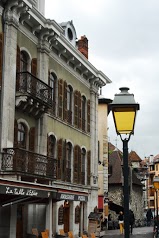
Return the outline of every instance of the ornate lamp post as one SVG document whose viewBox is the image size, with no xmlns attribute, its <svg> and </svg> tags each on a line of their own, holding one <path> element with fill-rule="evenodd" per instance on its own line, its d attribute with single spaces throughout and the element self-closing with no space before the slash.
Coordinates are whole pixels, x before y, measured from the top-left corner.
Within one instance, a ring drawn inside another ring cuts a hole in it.
<svg viewBox="0 0 159 238">
<path fill-rule="evenodd" d="M 128 141 L 129 141 L 132 134 L 134 134 L 134 128 L 137 110 L 139 110 L 139 104 L 136 103 L 134 99 L 134 95 L 128 92 L 129 88 L 125 87 L 120 88 L 121 92 L 119 94 L 115 94 L 114 100 L 113 101 L 109 106 L 109 112 L 111 109 L 113 116 L 117 135 L 120 135 L 120 137 L 123 143 L 123 167 L 124 185 L 123 189 L 124 201 L 124 227 L 125 231 L 124 236 L 125 238 L 129 238 L 130 237 L 129 232 L 129 177 L 128 156 Z M 125 138 L 123 139 L 122 135 L 125 135 Z"/>
<path fill-rule="evenodd" d="M 156 212 L 157 226 L 157 238 L 158 236 L 158 232 L 159 226 L 158 222 L 159 224 L 158 219 L 158 197 L 159 183 L 159 177 L 154 177 L 153 181 L 153 185 L 156 193 Z"/>
</svg>

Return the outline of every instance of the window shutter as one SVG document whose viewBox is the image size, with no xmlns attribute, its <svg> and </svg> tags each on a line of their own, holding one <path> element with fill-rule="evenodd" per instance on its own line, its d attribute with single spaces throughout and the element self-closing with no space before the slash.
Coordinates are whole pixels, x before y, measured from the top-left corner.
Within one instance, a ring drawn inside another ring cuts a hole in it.
<svg viewBox="0 0 159 238">
<path fill-rule="evenodd" d="M 82 127 L 82 99 L 81 94 L 82 93 L 78 92 L 78 128 L 81 129 Z"/>
<path fill-rule="evenodd" d="M 74 94 L 74 124 L 77 128 L 78 126 L 78 91 L 75 91 Z"/>
<path fill-rule="evenodd" d="M 74 183 L 78 183 L 78 147 L 77 144 L 74 148 L 74 174 L 73 172 L 74 176 L 73 177 Z"/>
<path fill-rule="evenodd" d="M 67 174 L 66 161 L 67 157 L 66 159 L 66 144 L 67 146 L 66 139 L 63 144 L 63 178 L 65 182 L 66 180 Z"/>
<path fill-rule="evenodd" d="M 64 104 L 63 109 L 63 118 L 66 122 L 67 120 L 67 84 L 65 80 L 64 83 L 64 87 L 63 100 L 63 106 Z"/>
<path fill-rule="evenodd" d="M 62 156 L 63 158 L 62 151 L 63 153 L 62 149 L 63 141 L 62 139 L 59 139 L 58 144 L 58 163 L 57 174 L 57 178 L 60 179 L 61 179 L 62 173 Z"/>
<path fill-rule="evenodd" d="M 35 151 L 35 127 L 31 127 L 33 128 L 30 128 L 29 135 L 29 150 L 33 152 Z"/>
<path fill-rule="evenodd" d="M 88 151 L 87 154 L 87 185 L 90 185 L 90 181 L 91 171 L 91 151 Z"/>
<path fill-rule="evenodd" d="M 33 58 L 31 64 L 31 73 L 35 76 L 37 76 L 37 58 Z"/>
<path fill-rule="evenodd" d="M 81 149 L 78 145 L 78 183 L 82 184 L 80 183 L 82 183 L 82 179 L 81 166 Z"/>
<path fill-rule="evenodd" d="M 18 124 L 16 119 L 15 118 L 14 125 L 14 147 L 18 147 Z"/>
<path fill-rule="evenodd" d="M 63 107 L 63 80 L 61 79 L 59 79 L 58 84 L 58 115 L 62 120 L 62 113 L 63 109 L 62 111 Z"/>
<path fill-rule="evenodd" d="M 2 75 L 3 61 L 3 33 L 0 33 L 0 87 L 2 84 Z"/>
<path fill-rule="evenodd" d="M 90 133 L 90 100 L 88 100 L 87 103 L 87 132 Z"/>
</svg>

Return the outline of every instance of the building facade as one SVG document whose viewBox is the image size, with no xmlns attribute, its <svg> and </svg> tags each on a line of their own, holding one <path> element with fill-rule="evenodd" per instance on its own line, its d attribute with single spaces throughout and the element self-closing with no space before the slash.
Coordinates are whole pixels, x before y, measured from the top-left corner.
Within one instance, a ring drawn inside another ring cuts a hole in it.
<svg viewBox="0 0 159 238">
<path fill-rule="evenodd" d="M 48 228 L 50 238 L 62 229 L 66 232 L 70 230 L 76 235 L 81 235 L 88 227 L 88 215 L 98 205 L 98 102 L 98 89 L 111 82 L 107 76 L 92 65 L 88 60 L 88 40 L 84 35 L 76 42 L 76 31 L 72 21 L 59 25 L 53 20 L 49 20 L 44 17 L 42 1 L 24 0 L 2 0 L 0 4 L 0 110 L 0 136 L 0 147 L 1 151 L 0 166 L 0 237 L 7 238 L 24 238 L 32 232 L 32 228 L 36 228 L 40 232 Z"/>
<path fill-rule="evenodd" d="M 98 105 L 98 184 L 99 188 L 98 193 L 98 208 L 100 212 L 103 212 L 103 218 L 108 220 L 108 125 L 107 121 L 108 109 L 108 104 L 112 102 L 112 100 L 105 98 L 101 95 L 99 96 Z"/>
</svg>

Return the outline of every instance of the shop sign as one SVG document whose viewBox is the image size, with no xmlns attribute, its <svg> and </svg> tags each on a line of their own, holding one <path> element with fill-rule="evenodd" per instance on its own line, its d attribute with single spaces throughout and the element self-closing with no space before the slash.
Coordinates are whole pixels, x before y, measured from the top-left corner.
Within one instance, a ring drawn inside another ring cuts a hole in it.
<svg viewBox="0 0 159 238">
<path fill-rule="evenodd" d="M 0 192 L 1 194 L 12 195 L 28 196 L 31 197 L 51 197 L 49 196 L 53 194 L 52 193 L 48 191 L 44 191 L 36 189 L 28 188 L 11 186 L 0 185 Z"/>
<path fill-rule="evenodd" d="M 64 193 L 57 193 L 57 199 L 62 200 L 67 200 L 76 201 L 80 201 L 87 202 L 88 201 L 88 197 L 83 195 L 70 194 Z"/>
</svg>

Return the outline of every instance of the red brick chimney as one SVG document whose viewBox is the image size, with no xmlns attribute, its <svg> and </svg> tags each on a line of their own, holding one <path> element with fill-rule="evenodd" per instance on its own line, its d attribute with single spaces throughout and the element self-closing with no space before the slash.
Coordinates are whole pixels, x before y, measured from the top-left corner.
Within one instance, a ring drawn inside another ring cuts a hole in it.
<svg viewBox="0 0 159 238">
<path fill-rule="evenodd" d="M 81 40 L 80 38 L 77 43 L 78 49 L 88 60 L 88 38 L 87 40 L 86 36 L 81 36 Z"/>
</svg>

